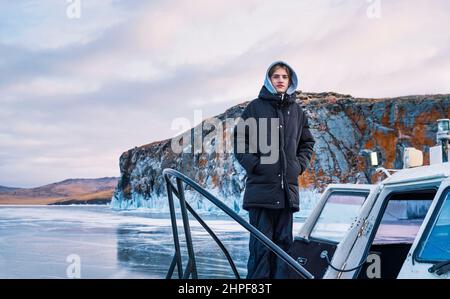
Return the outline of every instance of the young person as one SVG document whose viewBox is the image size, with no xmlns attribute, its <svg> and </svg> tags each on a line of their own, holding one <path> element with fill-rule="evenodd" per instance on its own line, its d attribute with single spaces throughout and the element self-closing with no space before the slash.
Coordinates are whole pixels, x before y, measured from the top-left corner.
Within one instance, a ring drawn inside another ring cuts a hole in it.
<svg viewBox="0 0 450 299">
<path fill-rule="evenodd" d="M 301 107 L 295 100 L 295 93 L 298 82 L 297 76 L 293 69 L 285 62 L 278 61 L 271 64 L 266 73 L 264 84 L 260 91 L 258 98 L 250 102 L 244 110 L 234 132 L 235 140 L 238 146 L 235 146 L 235 156 L 247 173 L 247 178 L 243 204 L 243 208 L 249 211 L 249 222 L 289 254 L 293 241 L 293 213 L 299 210 L 298 176 L 302 174 L 308 167 L 313 151 L 314 139 L 309 129 L 307 116 Z M 283 261 L 277 257 L 264 245 L 251 235 L 249 245 L 249 254 L 247 279 L 289 278 L 289 266 Z M 257 126 L 257 131 L 248 130 L 244 127 L 251 123 L 252 119 Z M 269 145 L 273 152 L 266 152 L 261 145 Z M 239 144 L 246 150 L 239 152 Z"/>
</svg>

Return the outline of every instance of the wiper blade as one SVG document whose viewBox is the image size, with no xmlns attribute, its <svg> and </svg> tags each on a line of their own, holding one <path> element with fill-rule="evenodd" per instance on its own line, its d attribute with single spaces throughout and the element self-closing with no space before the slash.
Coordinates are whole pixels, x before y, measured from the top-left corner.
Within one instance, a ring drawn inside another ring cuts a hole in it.
<svg viewBox="0 0 450 299">
<path fill-rule="evenodd" d="M 441 275 L 446 273 L 450 271 L 450 259 L 449 261 L 445 261 L 434 264 L 433 266 L 428 269 L 429 274 L 430 273 L 434 273 L 438 275 Z"/>
</svg>

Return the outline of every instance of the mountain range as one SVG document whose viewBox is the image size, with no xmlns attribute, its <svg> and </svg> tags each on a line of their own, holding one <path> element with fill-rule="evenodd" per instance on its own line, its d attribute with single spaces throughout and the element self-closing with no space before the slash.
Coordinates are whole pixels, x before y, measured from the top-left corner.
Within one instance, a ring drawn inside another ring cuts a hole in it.
<svg viewBox="0 0 450 299">
<path fill-rule="evenodd" d="M 118 182 L 118 178 L 112 177 L 104 177 L 106 178 L 86 179 L 68 179 L 63 181 L 34 188 L 17 188 L 0 186 L 0 204 L 101 204 L 110 202 L 114 190 Z"/>
</svg>

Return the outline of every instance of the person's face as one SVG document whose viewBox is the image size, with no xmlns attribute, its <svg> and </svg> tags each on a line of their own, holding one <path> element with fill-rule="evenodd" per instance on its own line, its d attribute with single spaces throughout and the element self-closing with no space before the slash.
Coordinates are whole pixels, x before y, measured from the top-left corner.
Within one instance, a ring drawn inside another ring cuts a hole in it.
<svg viewBox="0 0 450 299">
<path fill-rule="evenodd" d="M 278 93 L 285 93 L 289 86 L 289 79 L 287 71 L 284 68 L 278 67 L 272 75 L 270 79 L 272 84 L 275 88 Z"/>
</svg>

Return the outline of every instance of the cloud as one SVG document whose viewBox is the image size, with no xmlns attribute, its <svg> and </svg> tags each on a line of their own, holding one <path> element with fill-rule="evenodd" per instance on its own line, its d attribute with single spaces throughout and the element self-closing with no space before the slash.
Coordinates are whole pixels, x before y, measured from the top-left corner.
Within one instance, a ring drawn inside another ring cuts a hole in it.
<svg viewBox="0 0 450 299">
<path fill-rule="evenodd" d="M 448 1 L 380 1 L 380 18 L 369 18 L 368 11 L 371 4 L 366 1 L 335 0 L 323 1 L 207 1 L 120 1 L 114 0 L 82 1 L 82 18 L 68 19 L 66 13 L 67 3 L 50 1 L 4 2 L 0 10 L 0 180 L 0 185 L 32 186 L 70 177 L 88 177 L 118 175 L 118 156 L 128 148 L 173 136 L 171 121 L 178 116 L 193 120 L 194 110 L 201 109 L 205 118 L 221 113 L 231 106 L 257 96 L 268 65 L 276 59 L 286 60 L 295 68 L 300 78 L 300 89 L 304 91 L 335 91 L 362 97 L 380 97 L 410 94 L 449 92 L 450 77 L 447 70 L 450 65 L 449 37 L 440 33 L 450 25 Z"/>
</svg>

